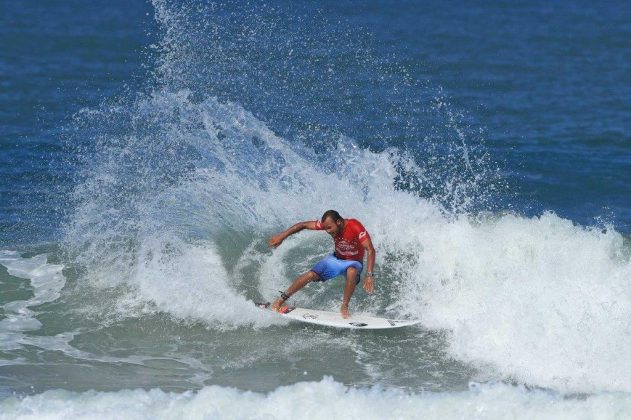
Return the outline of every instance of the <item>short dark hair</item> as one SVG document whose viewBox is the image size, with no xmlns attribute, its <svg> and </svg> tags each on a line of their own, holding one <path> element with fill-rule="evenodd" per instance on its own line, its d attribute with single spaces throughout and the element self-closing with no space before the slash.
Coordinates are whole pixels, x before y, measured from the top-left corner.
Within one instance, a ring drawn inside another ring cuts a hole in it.
<svg viewBox="0 0 631 420">
<path fill-rule="evenodd" d="M 331 218 L 334 222 L 336 222 L 342 219 L 341 215 L 335 210 L 327 210 L 323 215 L 320 222 L 324 222 L 327 218 Z"/>
</svg>

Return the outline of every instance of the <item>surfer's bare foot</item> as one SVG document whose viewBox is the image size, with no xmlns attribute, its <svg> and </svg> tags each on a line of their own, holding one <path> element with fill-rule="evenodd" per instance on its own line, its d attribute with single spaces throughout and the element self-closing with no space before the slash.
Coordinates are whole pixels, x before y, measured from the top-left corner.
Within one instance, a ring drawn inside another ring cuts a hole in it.
<svg viewBox="0 0 631 420">
<path fill-rule="evenodd" d="M 341 316 L 345 319 L 349 318 L 350 317 L 350 313 L 348 307 L 348 305 L 342 305 L 341 310 Z"/>
<path fill-rule="evenodd" d="M 277 298 L 270 306 L 270 308 L 272 311 L 279 312 L 284 300 L 280 298 Z"/>
</svg>

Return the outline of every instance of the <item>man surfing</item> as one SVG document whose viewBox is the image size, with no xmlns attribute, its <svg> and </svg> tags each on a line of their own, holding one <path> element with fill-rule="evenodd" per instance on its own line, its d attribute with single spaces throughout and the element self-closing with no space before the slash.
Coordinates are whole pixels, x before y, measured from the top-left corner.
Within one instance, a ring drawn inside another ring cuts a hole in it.
<svg viewBox="0 0 631 420">
<path fill-rule="evenodd" d="M 268 242 L 270 247 L 276 248 L 288 237 L 304 229 L 313 230 L 324 230 L 333 237 L 335 252 L 319 261 L 311 270 L 297 277 L 285 292 L 281 292 L 281 296 L 272 303 L 271 310 L 280 311 L 283 303 L 299 290 L 312 281 L 325 281 L 343 274 L 346 278 L 342 305 L 340 311 L 343 318 L 350 317 L 348 306 L 356 286 L 360 281 L 360 275 L 363 268 L 363 261 L 364 253 L 367 252 L 367 271 L 363 287 L 367 293 L 372 293 L 374 289 L 374 278 L 373 273 L 375 261 L 375 250 L 372 244 L 370 236 L 362 224 L 357 219 L 343 219 L 336 210 L 328 210 L 323 215 L 321 220 L 300 222 L 280 233 L 271 237 Z"/>
</svg>

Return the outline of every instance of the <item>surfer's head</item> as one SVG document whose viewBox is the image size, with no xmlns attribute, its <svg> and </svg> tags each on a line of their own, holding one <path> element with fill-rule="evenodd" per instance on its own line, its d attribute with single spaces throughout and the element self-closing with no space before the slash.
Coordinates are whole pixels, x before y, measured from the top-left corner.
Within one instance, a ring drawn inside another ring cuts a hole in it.
<svg viewBox="0 0 631 420">
<path fill-rule="evenodd" d="M 327 210 L 323 215 L 321 219 L 322 226 L 323 226 L 325 231 L 332 236 L 335 236 L 341 232 L 344 224 L 344 220 L 337 211 L 333 210 Z"/>
</svg>

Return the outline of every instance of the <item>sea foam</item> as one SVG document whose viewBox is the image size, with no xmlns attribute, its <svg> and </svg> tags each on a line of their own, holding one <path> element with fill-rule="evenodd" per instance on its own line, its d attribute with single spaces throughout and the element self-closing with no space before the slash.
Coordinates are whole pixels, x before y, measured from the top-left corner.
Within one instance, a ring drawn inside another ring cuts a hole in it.
<svg viewBox="0 0 631 420">
<path fill-rule="evenodd" d="M 536 385 L 575 392 L 591 392 L 595 390 L 631 390 L 631 353 L 631 290 L 627 284 L 631 274 L 631 265 L 622 235 L 610 229 L 588 228 L 576 225 L 551 213 L 546 213 L 539 217 L 529 218 L 513 215 L 507 215 L 477 223 L 465 218 L 443 223 L 429 223 L 414 230 L 406 235 L 418 241 L 402 277 L 405 286 L 401 291 L 401 306 L 413 316 L 422 318 L 426 327 L 449 330 L 451 353 L 459 359 L 491 365 L 505 375 Z"/>
<path fill-rule="evenodd" d="M 475 419 L 536 418 L 575 419 L 599 419 L 618 418 L 631 410 L 631 399 L 628 394 L 603 394 L 579 398 L 567 398 L 555 393 L 500 384 L 488 385 L 471 385 L 469 391 L 413 394 L 397 389 L 386 389 L 379 387 L 360 389 L 346 386 L 328 377 L 319 382 L 307 382 L 281 387 L 267 394 L 258 393 L 217 386 L 208 386 L 196 392 L 170 393 L 158 389 L 146 390 L 123 390 L 115 392 L 88 392 L 80 393 L 57 390 L 20 398 L 10 397 L 0 402 L 0 419 L 11 418 L 85 419 L 90 418 L 113 419 L 166 419 L 179 418 L 200 419 L 204 418 L 231 419 L 288 419 L 292 418 L 311 419 L 337 418 L 360 419 L 407 418 Z"/>
<path fill-rule="evenodd" d="M 45 344 L 49 347 L 61 346 L 65 347 L 73 335 L 61 334 L 54 337 L 47 337 L 29 336 L 24 333 L 41 329 L 42 324 L 36 317 L 37 312 L 30 308 L 56 300 L 65 284 L 65 278 L 62 273 L 64 266 L 57 264 L 47 264 L 47 256 L 43 254 L 23 259 L 17 251 L 0 250 L 0 264 L 6 267 L 10 275 L 22 278 L 29 279 L 33 295 L 30 299 L 8 302 L 3 306 L 4 316 L 0 323 L 0 350 L 13 350 L 21 348 L 24 344 L 33 345 Z"/>
</svg>

